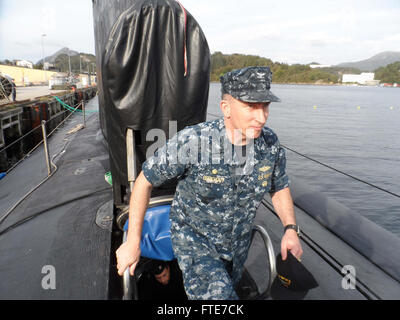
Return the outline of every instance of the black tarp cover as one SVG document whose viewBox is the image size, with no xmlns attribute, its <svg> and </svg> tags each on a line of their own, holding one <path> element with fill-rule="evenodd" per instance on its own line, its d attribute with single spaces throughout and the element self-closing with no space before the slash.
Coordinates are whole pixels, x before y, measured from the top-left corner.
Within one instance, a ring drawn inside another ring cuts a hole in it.
<svg viewBox="0 0 400 320">
<path fill-rule="evenodd" d="M 119 15 L 110 32 L 101 61 L 101 77 L 104 100 L 100 108 L 106 124 L 106 134 L 109 147 L 111 172 L 113 177 L 115 204 L 120 203 L 122 194 L 120 186 L 127 185 L 126 145 L 125 140 L 127 127 L 135 131 L 138 171 L 145 158 L 146 150 L 155 141 L 145 141 L 146 133 L 153 128 L 161 128 L 169 139 L 169 120 L 177 120 L 177 131 L 181 130 L 186 126 L 205 121 L 208 98 L 210 66 L 210 54 L 206 39 L 199 25 L 186 9 L 178 1 L 168 0 L 133 1 L 132 6 Z M 171 186 L 165 186 L 169 191 Z"/>
</svg>

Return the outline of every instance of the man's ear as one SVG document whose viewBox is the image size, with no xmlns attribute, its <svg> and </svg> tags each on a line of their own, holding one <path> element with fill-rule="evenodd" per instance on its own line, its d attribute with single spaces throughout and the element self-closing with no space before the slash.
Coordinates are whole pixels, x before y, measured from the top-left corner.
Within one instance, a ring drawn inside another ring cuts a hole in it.
<svg viewBox="0 0 400 320">
<path fill-rule="evenodd" d="M 222 111 L 225 118 L 229 119 L 230 117 L 230 104 L 228 100 L 224 99 L 223 98 L 220 102 L 220 107 Z"/>
</svg>

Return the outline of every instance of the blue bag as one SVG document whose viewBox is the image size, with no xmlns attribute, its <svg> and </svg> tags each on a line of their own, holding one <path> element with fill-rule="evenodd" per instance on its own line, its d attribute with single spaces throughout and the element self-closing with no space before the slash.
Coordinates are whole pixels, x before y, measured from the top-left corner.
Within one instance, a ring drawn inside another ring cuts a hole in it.
<svg viewBox="0 0 400 320">
<path fill-rule="evenodd" d="M 160 205 L 162 206 L 153 207 L 148 209 L 145 216 L 143 225 L 141 243 L 141 256 L 159 260 L 170 261 L 174 259 L 174 256 L 172 248 L 170 227 L 171 227 L 169 216 L 171 205 Z M 129 218 L 124 225 L 124 231 L 128 230 Z"/>
</svg>

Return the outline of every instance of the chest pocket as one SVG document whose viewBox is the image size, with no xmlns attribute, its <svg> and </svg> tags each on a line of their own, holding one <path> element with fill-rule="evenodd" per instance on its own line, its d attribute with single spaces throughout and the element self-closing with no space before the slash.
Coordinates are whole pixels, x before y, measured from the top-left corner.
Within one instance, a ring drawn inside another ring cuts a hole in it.
<svg viewBox="0 0 400 320">
<path fill-rule="evenodd" d="M 221 165 L 211 166 L 213 165 L 207 165 L 204 169 L 199 171 L 196 181 L 197 185 L 195 186 L 196 194 L 202 203 L 206 205 L 210 204 L 211 202 L 224 201 L 231 187 L 231 180 L 229 170 L 225 166 Z"/>
<path fill-rule="evenodd" d="M 252 180 L 254 187 L 255 187 L 256 195 L 255 195 L 257 200 L 261 200 L 266 192 L 267 192 L 271 189 L 272 175 L 274 167 L 273 163 L 266 159 L 264 159 L 257 164 L 253 173 Z"/>
</svg>

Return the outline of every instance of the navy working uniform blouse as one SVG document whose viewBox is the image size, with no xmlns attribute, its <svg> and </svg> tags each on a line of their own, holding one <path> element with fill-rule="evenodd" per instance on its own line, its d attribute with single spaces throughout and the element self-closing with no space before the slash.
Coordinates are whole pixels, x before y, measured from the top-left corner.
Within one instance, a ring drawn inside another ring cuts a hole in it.
<svg viewBox="0 0 400 320">
<path fill-rule="evenodd" d="M 280 145 L 277 137 L 271 129 L 264 127 L 260 136 L 247 145 L 245 162 L 241 161 L 241 156 L 232 151 L 232 145 L 226 137 L 223 118 L 188 127 L 179 132 L 142 165 L 142 169 L 147 180 L 154 186 L 159 186 L 170 178 L 178 177 L 178 182 L 170 213 L 172 246 L 183 274 L 185 289 L 189 299 L 237 299 L 234 286 L 239 282 L 250 245 L 251 231 L 257 208 L 266 192 L 273 193 L 289 186 L 289 180 L 285 171 L 286 161 L 284 149 Z M 232 262 L 232 273 L 228 274 L 223 260 Z"/>
</svg>

